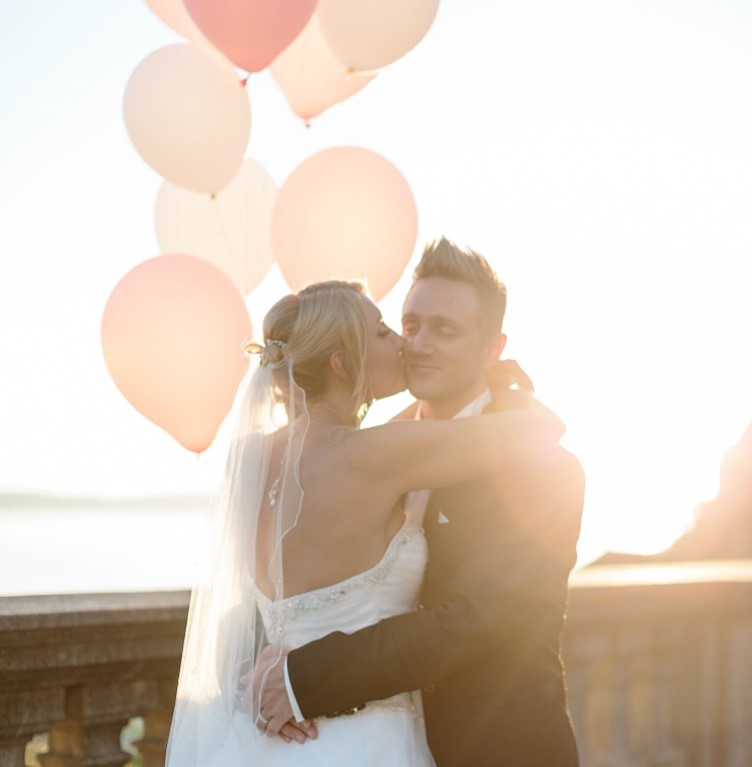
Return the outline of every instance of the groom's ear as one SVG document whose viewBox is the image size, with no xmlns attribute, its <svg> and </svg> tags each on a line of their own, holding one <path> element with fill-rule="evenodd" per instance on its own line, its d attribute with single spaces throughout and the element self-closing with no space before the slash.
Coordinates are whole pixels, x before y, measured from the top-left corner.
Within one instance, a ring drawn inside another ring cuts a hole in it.
<svg viewBox="0 0 752 767">
<path fill-rule="evenodd" d="M 506 335 L 500 332 L 495 334 L 488 342 L 485 349 L 484 368 L 487 369 L 493 367 L 500 357 L 503 352 L 506 345 L 507 339 Z"/>
</svg>

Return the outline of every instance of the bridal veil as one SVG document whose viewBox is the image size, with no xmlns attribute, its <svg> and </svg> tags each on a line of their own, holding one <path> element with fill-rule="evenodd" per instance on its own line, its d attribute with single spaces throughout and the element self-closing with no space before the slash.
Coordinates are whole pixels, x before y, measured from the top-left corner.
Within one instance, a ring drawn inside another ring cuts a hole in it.
<svg viewBox="0 0 752 767">
<path fill-rule="evenodd" d="M 205 767 L 220 746 L 236 712 L 244 711 L 252 721 L 258 716 L 258 705 L 249 682 L 259 653 L 268 643 L 257 607 L 260 583 L 272 600 L 284 597 L 282 545 L 285 536 L 297 523 L 304 494 L 299 479 L 300 454 L 309 423 L 304 391 L 295 384 L 286 344 L 269 340 L 264 347 L 251 343 L 247 348 L 252 360 L 234 404 L 237 424 L 227 459 L 223 481 L 213 504 L 211 529 L 198 582 L 192 592 L 174 712 L 167 753 L 167 767 Z"/>
</svg>

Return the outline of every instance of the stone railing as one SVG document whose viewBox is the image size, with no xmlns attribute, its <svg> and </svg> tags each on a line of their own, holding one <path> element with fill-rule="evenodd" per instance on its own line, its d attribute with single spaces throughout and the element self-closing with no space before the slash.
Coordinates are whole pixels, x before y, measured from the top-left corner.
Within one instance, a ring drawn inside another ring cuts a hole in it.
<svg viewBox="0 0 752 767">
<path fill-rule="evenodd" d="M 752 562 L 588 568 L 574 575 L 564 648 L 570 691 L 570 703 L 584 767 L 751 767 L 752 751 Z M 22 767 L 27 746 L 34 737 L 47 735 L 48 750 L 38 758 L 44 767 L 121 767 L 131 756 L 121 750 L 121 733 L 131 718 L 143 719 L 143 738 L 136 744 L 144 767 L 162 767 L 174 696 L 188 602 L 187 591 L 137 594 L 36 596 L 0 598 L 0 767 Z"/>
<path fill-rule="evenodd" d="M 36 735 L 48 733 L 48 752 L 38 758 L 44 767 L 121 767 L 131 756 L 121 750 L 121 733 L 132 717 L 144 718 L 144 737 L 137 745 L 145 767 L 160 767 L 164 762 L 165 745 L 172 712 L 188 604 L 188 592 L 18 597 L 0 599 L 0 767 L 22 767 L 27 743 Z"/>
<path fill-rule="evenodd" d="M 752 561 L 722 561 L 655 565 L 604 566 L 584 569 L 573 576 L 564 648 L 571 705 L 583 767 L 752 767 Z"/>
</svg>

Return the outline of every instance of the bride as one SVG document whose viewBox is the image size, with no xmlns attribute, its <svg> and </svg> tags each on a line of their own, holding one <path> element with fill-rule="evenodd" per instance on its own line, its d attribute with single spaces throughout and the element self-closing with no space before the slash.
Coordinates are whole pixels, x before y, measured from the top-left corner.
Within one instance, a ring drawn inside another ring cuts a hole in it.
<svg viewBox="0 0 752 767">
<path fill-rule="evenodd" d="M 417 607 L 427 552 L 419 521 L 405 516 L 401 500 L 407 491 L 455 484 L 514 464 L 532 451 L 550 449 L 564 429 L 554 417 L 529 410 L 454 420 L 400 421 L 361 430 L 357 428 L 369 402 L 406 388 L 401 357 L 402 339 L 387 326 L 359 283 L 327 282 L 310 286 L 275 303 L 264 319 L 264 345 L 248 344 L 260 360 L 241 387 L 237 429 L 215 505 L 214 539 L 207 542 L 207 561 L 201 580 L 193 590 L 166 767 L 273 767 L 309 765 L 428 767 L 433 763 L 426 741 L 417 692 L 367 704 L 363 709 L 317 720 L 318 737 L 300 746 L 260 733 L 264 720 L 249 680 L 263 648 L 292 649 L 334 631 L 350 632 Z"/>
</svg>

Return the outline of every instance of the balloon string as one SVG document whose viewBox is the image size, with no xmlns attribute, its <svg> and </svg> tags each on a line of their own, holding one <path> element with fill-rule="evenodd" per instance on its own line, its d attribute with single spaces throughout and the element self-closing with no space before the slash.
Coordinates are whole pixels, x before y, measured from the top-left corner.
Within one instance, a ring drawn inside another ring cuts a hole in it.
<svg viewBox="0 0 752 767">
<path fill-rule="evenodd" d="M 251 261 L 250 242 L 250 236 L 251 218 L 257 213 L 252 208 L 250 198 L 250 173 L 244 162 L 241 168 L 243 192 L 243 209 L 245 212 L 244 220 L 245 224 L 241 228 L 241 236 L 240 251 L 230 251 L 235 271 L 241 278 L 243 285 L 242 289 L 245 293 L 245 276 L 248 271 L 244 268 Z"/>
<path fill-rule="evenodd" d="M 221 213 L 216 194 L 211 196 L 213 202 L 211 207 L 215 216 L 219 233 L 224 245 L 228 263 L 235 267 L 237 263 L 237 257 L 233 252 L 232 243 L 226 220 Z M 238 173 L 246 173 L 243 165 Z"/>
<path fill-rule="evenodd" d="M 310 129 L 311 127 L 311 120 L 306 118 L 304 121 L 305 128 Z"/>
</svg>

